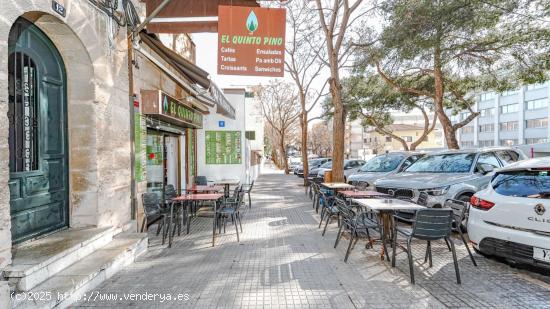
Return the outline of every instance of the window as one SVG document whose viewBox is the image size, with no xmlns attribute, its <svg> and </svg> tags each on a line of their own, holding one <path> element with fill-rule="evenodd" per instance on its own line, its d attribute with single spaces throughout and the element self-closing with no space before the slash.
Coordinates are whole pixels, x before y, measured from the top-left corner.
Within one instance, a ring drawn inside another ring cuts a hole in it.
<svg viewBox="0 0 550 309">
<path fill-rule="evenodd" d="M 536 84 L 531 84 L 526 86 L 527 90 L 531 90 L 540 89 L 545 87 L 545 84 L 543 83 L 538 83 Z"/>
<path fill-rule="evenodd" d="M 401 138 L 405 140 L 407 142 L 412 142 L 412 136 L 402 136 Z"/>
<path fill-rule="evenodd" d="M 494 167 L 495 168 L 499 168 L 500 166 L 500 164 L 498 160 L 493 153 L 481 153 L 479 157 L 477 162 L 478 166 L 480 164 L 488 164 Z"/>
<path fill-rule="evenodd" d="M 403 160 L 404 156 L 402 155 L 388 154 L 384 154 L 375 157 L 371 159 L 364 164 L 359 171 L 364 172 L 387 172 L 395 170 Z"/>
<path fill-rule="evenodd" d="M 386 136 L 386 142 L 392 142 L 392 137 L 390 136 Z"/>
<path fill-rule="evenodd" d="M 408 172 L 431 173 L 469 173 L 476 154 L 472 153 L 449 153 L 447 154 L 442 154 L 428 155 L 413 163 L 410 167 L 405 170 Z"/>
<path fill-rule="evenodd" d="M 245 98 L 254 98 L 255 96 L 254 92 L 252 92 L 246 91 L 245 94 Z"/>
<path fill-rule="evenodd" d="M 508 96 L 517 94 L 518 90 L 516 89 L 512 89 L 514 90 L 509 90 L 502 93 L 501 92 L 501 96 Z"/>
<path fill-rule="evenodd" d="M 472 147 L 474 146 L 474 142 L 472 141 L 461 141 L 461 147 L 465 148 Z"/>
<path fill-rule="evenodd" d="M 484 93 L 480 95 L 480 101 L 483 101 L 493 99 L 495 97 L 495 93 L 491 92 L 487 92 L 489 93 Z"/>
<path fill-rule="evenodd" d="M 492 140 L 479 140 L 478 145 L 479 143 L 479 147 L 487 147 L 494 146 L 494 140 L 490 139 Z"/>
<path fill-rule="evenodd" d="M 539 119 L 534 119 L 526 120 L 526 128 L 547 128 L 548 126 L 548 118 L 537 118 Z"/>
<path fill-rule="evenodd" d="M 548 142 L 548 138 L 526 138 L 525 140 L 525 144 L 531 144 L 546 143 Z"/>
<path fill-rule="evenodd" d="M 474 127 L 472 126 L 466 126 L 462 128 L 461 129 L 461 133 L 465 134 L 469 134 L 474 132 Z"/>
<path fill-rule="evenodd" d="M 9 83 L 11 84 L 9 96 L 8 110 L 9 128 L 9 160 L 10 172 L 18 172 L 38 170 L 38 161 L 38 132 L 39 128 L 38 119 L 39 115 L 37 86 L 36 65 L 30 57 L 20 52 L 11 53 L 8 62 L 8 73 Z"/>
<path fill-rule="evenodd" d="M 257 139 L 255 137 L 255 131 L 246 131 L 245 134 L 246 139 L 249 140 L 253 140 Z"/>
<path fill-rule="evenodd" d="M 479 126 L 479 132 L 494 132 L 494 124 L 484 124 Z"/>
<path fill-rule="evenodd" d="M 515 104 L 510 104 L 501 106 L 500 109 L 500 113 L 503 114 L 518 112 L 519 110 L 519 104 L 517 103 L 513 103 Z"/>
<path fill-rule="evenodd" d="M 501 140 L 500 141 L 500 145 L 503 146 L 511 146 L 516 145 L 518 144 L 518 140 L 516 139 L 503 139 Z"/>
<path fill-rule="evenodd" d="M 539 171 L 535 170 L 531 171 L 510 171 L 499 173 L 492 179 L 492 184 L 494 191 L 500 195 L 533 198 L 550 198 L 548 197 L 550 190 L 550 174 L 546 171 Z"/>
<path fill-rule="evenodd" d="M 495 107 L 494 109 L 494 106 L 493 108 L 489 108 L 483 109 L 480 110 L 480 117 L 489 117 L 494 116 Z"/>
<path fill-rule="evenodd" d="M 460 115 L 460 119 L 463 120 L 465 120 L 470 114 L 470 112 L 462 112 Z"/>
<path fill-rule="evenodd" d="M 548 102 L 547 98 L 543 98 L 541 99 L 531 100 L 526 102 L 526 109 L 528 110 L 532 110 L 536 109 L 545 108 L 548 106 Z"/>
<path fill-rule="evenodd" d="M 511 122 L 506 122 L 500 123 L 500 131 L 517 131 L 518 129 L 518 121 L 509 121 Z"/>
<path fill-rule="evenodd" d="M 501 151 L 497 151 L 496 154 L 499 159 L 506 165 L 516 162 L 519 160 L 519 154 L 513 151 L 510 151 L 505 150 Z"/>
</svg>

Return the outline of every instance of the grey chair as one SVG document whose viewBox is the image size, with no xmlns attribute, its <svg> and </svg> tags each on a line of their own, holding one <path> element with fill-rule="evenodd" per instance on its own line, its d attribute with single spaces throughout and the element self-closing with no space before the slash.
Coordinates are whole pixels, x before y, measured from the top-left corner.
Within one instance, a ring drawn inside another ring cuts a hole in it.
<svg viewBox="0 0 550 309">
<path fill-rule="evenodd" d="M 208 185 L 207 178 L 206 176 L 195 176 L 194 179 L 194 184 L 197 185 L 205 186 Z"/>
<path fill-rule="evenodd" d="M 338 221 L 338 226 L 340 226 L 339 213 L 338 208 L 334 205 L 335 197 L 327 194 L 320 190 L 319 192 L 323 202 L 319 204 L 321 204 L 321 216 L 320 220 L 319 227 L 320 228 L 324 220 L 326 220 L 324 228 L 322 234 L 324 236 L 327 228 L 330 221 L 333 217 L 337 217 Z"/>
<path fill-rule="evenodd" d="M 343 232 L 347 230 L 350 234 L 350 239 L 344 260 L 346 263 L 351 252 L 358 240 L 360 235 L 366 235 L 368 241 L 366 247 L 372 244 L 369 229 L 380 231 L 380 224 L 369 218 L 368 213 L 362 212 L 356 213 L 343 199 L 336 198 L 334 204 L 338 209 L 341 220 L 339 229 L 334 246 L 336 248 L 342 236 Z M 384 242 L 384 250 L 388 251 Z"/>
<path fill-rule="evenodd" d="M 142 196 L 142 202 L 143 204 L 145 216 L 142 223 L 141 233 L 147 224 L 147 228 L 153 224 L 158 223 L 157 231 L 157 235 L 159 234 L 162 228 L 163 233 L 162 238 L 162 244 L 164 244 L 167 236 L 170 231 L 171 222 L 174 220 L 168 208 L 161 208 L 161 201 L 159 197 L 156 193 L 144 193 Z"/>
<path fill-rule="evenodd" d="M 459 234 L 460 237 L 466 248 L 470 258 L 474 266 L 477 266 L 477 264 L 467 242 L 464 236 L 461 226 L 463 222 L 467 212 L 469 205 L 469 203 L 463 201 L 451 199 L 447 199 L 445 202 L 445 207 L 452 209 L 453 213 L 452 231 Z"/>
<path fill-rule="evenodd" d="M 242 233 L 242 225 L 240 212 L 240 208 L 243 202 L 244 192 L 240 186 L 235 198 L 227 198 L 225 199 L 223 208 L 219 210 L 216 215 L 217 219 L 221 219 L 223 222 L 223 228 L 225 233 L 226 223 L 226 219 L 230 217 L 236 228 L 237 241 L 240 242 L 239 231 L 239 226 Z M 219 225 L 220 233 L 222 225 Z M 237 227 L 237 222 L 239 224 Z"/>
<path fill-rule="evenodd" d="M 454 264 L 457 282 L 459 284 L 461 284 L 459 269 L 454 243 L 451 238 L 451 233 L 454 214 L 451 209 L 423 209 L 417 211 L 413 223 L 412 228 L 407 228 L 399 227 L 396 220 L 394 225 L 393 236 L 394 234 L 393 243 L 392 267 L 395 267 L 395 262 L 398 234 L 404 235 L 407 240 L 407 247 L 406 251 L 408 256 L 411 283 L 415 284 L 412 253 L 411 248 L 411 240 L 416 239 L 427 241 L 427 253 L 424 261 L 429 260 L 429 266 L 432 267 L 432 261 L 431 242 L 437 240 L 444 239 L 450 243 Z M 399 219 L 399 217 L 394 214 L 394 219 Z"/>
<path fill-rule="evenodd" d="M 313 193 L 312 202 L 313 209 L 315 209 L 317 213 L 318 212 L 318 208 L 320 192 L 320 188 L 318 184 L 314 182 L 311 182 L 311 188 Z"/>
<path fill-rule="evenodd" d="M 251 196 L 250 194 L 253 188 L 255 181 L 255 180 L 249 185 L 245 184 L 244 186 L 243 184 L 243 190 L 244 192 L 248 197 L 249 208 L 251 208 Z"/>
</svg>

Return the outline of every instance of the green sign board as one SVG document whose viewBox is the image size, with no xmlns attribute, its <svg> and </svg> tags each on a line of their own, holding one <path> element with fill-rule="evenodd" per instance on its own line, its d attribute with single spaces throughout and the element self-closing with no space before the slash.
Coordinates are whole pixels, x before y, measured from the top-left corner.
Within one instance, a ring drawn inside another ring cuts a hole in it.
<svg viewBox="0 0 550 309">
<path fill-rule="evenodd" d="M 206 149 L 206 164 L 242 164 L 242 146 L 241 141 L 242 135 L 241 131 L 205 131 Z"/>
<path fill-rule="evenodd" d="M 196 111 L 183 104 L 177 100 L 171 97 L 164 93 L 162 93 L 161 101 L 162 103 L 161 113 L 164 115 L 179 119 L 186 122 L 196 126 L 197 127 L 202 127 L 203 115 Z"/>
</svg>

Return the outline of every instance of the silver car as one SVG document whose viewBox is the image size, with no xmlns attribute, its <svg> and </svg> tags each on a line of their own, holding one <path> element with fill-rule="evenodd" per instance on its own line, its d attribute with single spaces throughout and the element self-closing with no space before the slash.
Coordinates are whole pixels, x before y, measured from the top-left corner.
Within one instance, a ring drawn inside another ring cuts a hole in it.
<svg viewBox="0 0 550 309">
<path fill-rule="evenodd" d="M 426 154 L 418 152 L 393 152 L 391 153 L 382 154 L 372 158 L 355 173 L 347 177 L 347 182 L 361 189 L 373 188 L 376 180 L 402 171 Z"/>
<path fill-rule="evenodd" d="M 446 199 L 453 199 L 468 201 L 473 194 L 487 186 L 495 169 L 526 158 L 520 150 L 511 148 L 486 148 L 474 150 L 451 150 L 429 154 L 420 159 L 411 165 L 403 172 L 379 179 L 375 183 L 376 191 L 392 194 L 397 197 L 411 198 L 415 202 L 421 192 L 426 192 L 428 196 L 428 207 L 442 207 Z"/>
<path fill-rule="evenodd" d="M 344 180 L 346 181 L 348 176 L 349 176 L 357 171 L 365 164 L 365 160 L 351 159 L 347 159 L 349 160 L 344 160 Z M 317 177 L 323 179 L 326 171 L 330 171 L 332 168 L 332 162 L 328 162 L 317 169 Z"/>
</svg>

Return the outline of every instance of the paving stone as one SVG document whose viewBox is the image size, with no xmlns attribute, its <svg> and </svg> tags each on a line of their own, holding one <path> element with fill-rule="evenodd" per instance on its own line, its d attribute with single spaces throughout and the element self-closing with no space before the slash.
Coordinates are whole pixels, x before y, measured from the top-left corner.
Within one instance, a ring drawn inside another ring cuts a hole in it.
<svg viewBox="0 0 550 309">
<path fill-rule="evenodd" d="M 256 183 L 252 196 L 253 206 L 251 210 L 245 210 L 240 244 L 236 239 L 234 226 L 229 222 L 225 233 L 218 237 L 216 247 L 211 247 L 212 219 L 201 217 L 194 219 L 189 235 L 175 236 L 172 249 L 162 244 L 153 227 L 149 233 L 150 251 L 135 262 L 97 288 L 97 293 L 115 294 L 120 296 L 115 300 L 84 303 L 80 306 L 159 308 L 480 308 L 550 308 L 550 289 L 547 284 L 505 265 L 476 255 L 479 267 L 473 266 L 463 245 L 456 242 L 463 285 L 456 285 L 452 258 L 444 243 L 433 243 L 433 268 L 423 264 L 425 243 L 413 243 L 414 266 L 417 285 L 410 285 L 407 258 L 403 252 L 398 253 L 396 267 L 392 268 L 390 263 L 379 259 L 380 246 L 375 244 L 372 249 L 365 249 L 365 241 L 360 240 L 352 252 L 347 264 L 342 261 L 349 241 L 343 238 L 335 250 L 333 246 L 337 231 L 337 224 L 333 221 L 323 238 L 318 227 L 319 217 L 296 177 L 273 173 L 261 176 Z M 175 295 L 181 293 L 188 295 L 187 301 L 124 301 L 124 293 L 155 293 Z"/>
</svg>

